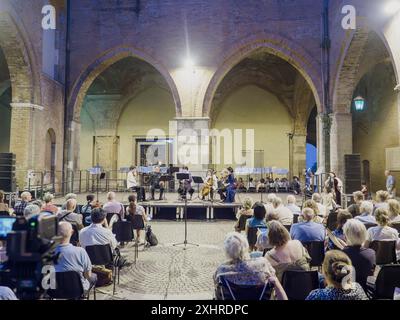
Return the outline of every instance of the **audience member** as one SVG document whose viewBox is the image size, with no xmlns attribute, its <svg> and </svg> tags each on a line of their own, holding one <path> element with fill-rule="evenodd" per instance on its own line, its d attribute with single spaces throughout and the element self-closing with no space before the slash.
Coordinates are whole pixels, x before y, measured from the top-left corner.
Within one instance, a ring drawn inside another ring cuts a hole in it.
<svg viewBox="0 0 400 320">
<path fill-rule="evenodd" d="M 18 300 L 15 294 L 10 288 L 2 286 L 0 286 L 0 300 Z"/>
<path fill-rule="evenodd" d="M 28 204 L 25 208 L 23 213 L 24 217 L 28 220 L 34 217 L 35 216 L 39 215 L 41 213 L 41 209 L 36 205 L 32 204 Z"/>
<path fill-rule="evenodd" d="M 16 203 L 13 209 L 14 209 L 14 214 L 17 216 L 22 216 L 24 215 L 24 211 L 27 205 L 31 202 L 32 198 L 32 196 L 30 192 L 23 192 L 21 195 L 21 200 Z"/>
<path fill-rule="evenodd" d="M 66 210 L 67 206 L 67 204 L 68 200 L 73 199 L 77 200 L 77 195 L 73 193 L 68 193 L 65 197 L 65 201 L 62 206 L 61 209 L 62 210 Z M 74 213 L 79 213 L 77 212 L 76 212 Z"/>
<path fill-rule="evenodd" d="M 227 235 L 224 242 L 224 249 L 229 261 L 223 264 L 218 267 L 214 276 L 215 285 L 218 286 L 220 281 L 220 277 L 223 277 L 227 280 L 237 285 L 258 286 L 263 286 L 268 281 L 274 285 L 277 300 L 287 300 L 287 297 L 278 279 L 275 278 L 275 271 L 267 260 L 261 257 L 259 258 L 251 259 L 249 255 L 249 245 L 245 236 L 235 232 Z M 230 296 L 228 292 L 226 296 Z"/>
<path fill-rule="evenodd" d="M 311 259 L 307 251 L 303 246 L 300 241 L 292 240 L 288 231 L 279 221 L 271 221 L 269 224 L 268 238 L 269 242 L 273 249 L 267 252 L 265 257 L 270 263 L 276 271 L 278 279 L 281 280 L 284 272 L 288 270 L 310 270 L 309 263 Z"/>
<path fill-rule="evenodd" d="M 292 225 L 293 221 L 293 215 L 292 211 L 283 205 L 280 197 L 275 197 L 272 203 L 274 208 L 274 212 L 276 213 L 278 217 L 280 222 L 284 225 Z"/>
<path fill-rule="evenodd" d="M 148 217 L 147 216 L 145 210 L 143 206 L 137 204 L 137 202 L 136 197 L 130 199 L 134 201 L 130 202 L 128 209 L 127 207 L 126 216 L 126 220 L 132 222 L 133 220 L 133 216 L 141 216 L 144 226 L 145 224 L 146 226 Z M 144 243 L 144 240 L 141 240 L 141 234 L 143 229 L 135 229 L 136 231 L 136 238 L 139 243 Z"/>
<path fill-rule="evenodd" d="M 83 228 L 82 215 L 80 214 L 75 213 L 75 211 L 77 203 L 76 199 L 70 198 L 66 203 L 66 209 L 61 211 L 58 215 L 59 217 L 59 221 L 64 221 L 69 222 L 76 225 L 79 230 Z"/>
<path fill-rule="evenodd" d="M 315 241 L 325 241 L 325 227 L 321 224 L 313 221 L 315 215 L 314 211 L 310 208 L 304 208 L 302 211 L 302 218 L 303 222 L 300 222 L 292 225 L 290 233 L 292 240 L 298 240 L 302 242 Z"/>
<path fill-rule="evenodd" d="M 310 199 L 311 200 L 306 200 L 303 205 L 303 209 L 305 208 L 309 208 L 313 210 L 314 214 L 313 221 L 317 223 L 321 223 L 323 222 L 323 218 L 319 216 L 320 213 L 319 208 L 317 204 L 314 200 Z M 300 215 L 299 219 L 299 223 L 303 221 L 303 215 Z"/>
<path fill-rule="evenodd" d="M 397 200 L 393 199 L 389 199 L 388 202 L 388 209 L 390 221 L 390 223 L 395 224 L 400 223 L 400 204 Z"/>
<path fill-rule="evenodd" d="M 266 210 L 264 205 L 260 202 L 256 202 L 253 207 L 253 217 L 252 217 L 247 220 L 246 227 L 246 235 L 247 233 L 247 229 L 250 228 L 265 227 L 266 225 L 265 218 L 266 214 Z"/>
<path fill-rule="evenodd" d="M 277 196 L 273 193 L 269 193 L 267 196 L 266 202 L 265 206 L 267 214 L 268 213 L 272 213 L 274 210 L 273 201 Z"/>
<path fill-rule="evenodd" d="M 352 214 L 353 218 L 361 214 L 360 209 L 361 202 L 365 200 L 364 198 L 364 194 L 360 191 L 357 191 L 353 193 L 353 199 L 354 203 L 350 205 L 347 209 L 351 214 Z"/>
<path fill-rule="evenodd" d="M 301 209 L 296 204 L 296 197 L 293 195 L 288 195 L 286 200 L 287 202 L 287 203 L 286 207 L 290 210 L 292 211 L 293 215 L 300 215 L 301 213 Z"/>
<path fill-rule="evenodd" d="M 322 217 L 326 217 L 329 212 L 328 208 L 323 205 L 322 202 L 322 196 L 318 193 L 314 193 L 312 196 L 312 200 L 315 201 L 316 204 L 318 208 L 318 212 L 319 211 L 318 215 Z"/>
<path fill-rule="evenodd" d="M 376 195 L 375 210 L 379 208 L 381 208 L 388 209 L 388 205 L 389 193 L 386 191 L 381 190 L 377 191 Z"/>
<path fill-rule="evenodd" d="M 43 199 L 45 203 L 42 209 L 43 212 L 48 212 L 53 214 L 57 214 L 59 210 L 58 207 L 53 204 L 54 197 L 55 196 L 49 193 L 46 193 L 43 198 Z"/>
<path fill-rule="evenodd" d="M 105 211 L 106 215 L 110 217 L 109 219 L 111 220 L 111 216 L 117 215 L 117 218 L 120 220 L 124 219 L 124 215 L 125 211 L 124 207 L 121 202 L 116 201 L 116 194 L 113 192 L 109 192 L 107 195 L 107 200 L 108 200 L 103 206 L 103 210 Z M 111 226 L 111 222 L 110 222 L 110 226 Z"/>
<path fill-rule="evenodd" d="M 374 209 L 372 202 L 368 201 L 362 201 L 360 204 L 360 215 L 359 215 L 354 218 L 365 224 L 376 224 L 376 222 L 375 218 L 372 214 Z"/>
<path fill-rule="evenodd" d="M 328 244 L 328 248 L 329 250 L 338 249 L 343 249 L 341 248 L 345 246 L 345 236 L 343 231 L 343 227 L 347 220 L 352 219 L 352 215 L 346 210 L 344 210 L 340 209 L 337 215 L 337 227 L 332 233 L 334 240 L 329 237 Z M 340 244 L 340 248 L 336 248 L 338 247 L 334 242 Z"/>
<path fill-rule="evenodd" d="M 243 202 L 243 207 L 237 214 L 237 222 L 235 225 L 235 230 L 236 232 L 240 232 L 243 230 L 240 230 L 239 223 L 241 216 L 244 216 L 249 218 L 253 216 L 253 208 L 252 210 L 253 203 L 251 198 L 245 198 Z"/>
<path fill-rule="evenodd" d="M 352 281 L 352 264 L 350 258 L 343 252 L 337 250 L 333 250 L 326 253 L 322 267 L 322 271 L 327 285 L 326 288 L 313 290 L 305 300 L 368 300 L 364 290 L 359 283 Z"/>
<path fill-rule="evenodd" d="M 107 229 L 106 215 L 105 211 L 101 208 L 96 208 L 92 211 L 91 216 L 92 224 L 89 226 L 82 229 L 79 234 L 79 239 L 80 245 L 84 248 L 88 246 L 97 245 L 103 245 L 110 244 L 111 248 L 114 249 L 117 247 L 117 242 L 114 235 L 108 227 Z"/>
<path fill-rule="evenodd" d="M 97 201 L 95 200 L 95 196 L 91 194 L 90 194 L 86 196 L 86 201 L 87 201 L 86 205 L 82 206 L 81 213 L 82 215 L 86 225 L 90 224 L 91 222 L 91 213 L 93 209 L 97 206 Z"/>
<path fill-rule="evenodd" d="M 79 273 L 81 277 L 82 284 L 85 291 L 87 291 L 94 286 L 97 280 L 97 275 L 91 273 L 92 265 L 89 256 L 83 248 L 74 246 L 70 243 L 70 240 L 73 232 L 72 225 L 68 222 L 63 221 L 59 223 L 59 227 L 58 232 L 62 239 L 60 244 L 56 247 L 55 254 L 58 258 L 55 264 L 55 271 L 60 272 L 75 271 Z"/>
<path fill-rule="evenodd" d="M 356 219 L 349 219 L 344 225 L 343 229 L 347 245 L 343 250 L 349 257 L 355 269 L 356 275 L 356 280 L 365 290 L 368 277 L 373 275 L 375 270 L 376 262 L 376 258 L 375 251 L 369 248 L 364 248 L 363 245 L 367 238 L 367 232 L 366 228 L 362 222 Z"/>
</svg>

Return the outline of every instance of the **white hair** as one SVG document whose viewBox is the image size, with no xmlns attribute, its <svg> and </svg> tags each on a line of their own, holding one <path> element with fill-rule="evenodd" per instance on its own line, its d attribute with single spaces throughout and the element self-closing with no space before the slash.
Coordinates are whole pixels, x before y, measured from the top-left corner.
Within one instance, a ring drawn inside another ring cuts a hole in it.
<svg viewBox="0 0 400 320">
<path fill-rule="evenodd" d="M 249 244 L 247 238 L 243 235 L 239 233 L 235 232 L 231 232 L 233 233 L 228 233 L 225 239 L 224 244 L 224 249 L 227 256 L 227 257 L 233 261 L 242 261 L 246 260 L 250 258 L 249 253 Z"/>
<path fill-rule="evenodd" d="M 73 229 L 71 223 L 65 221 L 61 221 L 59 224 L 58 228 L 58 232 L 59 236 L 60 236 L 64 239 L 68 238 L 72 235 Z"/>
<path fill-rule="evenodd" d="M 24 215 L 25 217 L 29 217 L 35 215 L 40 214 L 41 210 L 39 206 L 32 204 L 27 206 L 26 206 L 24 210 Z"/>
<path fill-rule="evenodd" d="M 286 201 L 287 199 L 287 204 L 295 204 L 296 202 L 296 197 L 293 195 L 288 195 Z"/>
<path fill-rule="evenodd" d="M 69 210 L 74 210 L 76 208 L 77 204 L 77 200 L 72 198 L 73 199 L 69 199 L 66 203 L 66 209 Z"/>
<path fill-rule="evenodd" d="M 46 193 L 43 198 L 44 202 L 47 203 L 51 202 L 54 198 L 54 195 L 50 193 Z"/>
<path fill-rule="evenodd" d="M 114 200 L 116 197 L 116 196 L 115 192 L 109 192 L 107 195 L 107 199 L 110 201 Z"/>
<path fill-rule="evenodd" d="M 363 245 L 367 238 L 367 231 L 365 225 L 360 221 L 356 219 L 350 219 L 344 224 L 343 229 L 343 231 L 346 238 L 346 241 L 348 245 L 353 246 Z"/>
<path fill-rule="evenodd" d="M 367 213 L 369 215 L 371 215 L 373 212 L 374 207 L 372 202 L 368 201 L 362 201 L 360 204 L 360 211 L 362 214 Z"/>
<path fill-rule="evenodd" d="M 27 200 L 30 196 L 31 198 L 31 193 L 27 191 L 23 192 L 22 191 L 21 198 L 23 200 Z"/>
<path fill-rule="evenodd" d="M 276 197 L 277 196 L 273 193 L 271 193 L 267 195 L 267 201 L 268 203 L 272 203 L 273 201 Z"/>
<path fill-rule="evenodd" d="M 315 217 L 315 213 L 313 209 L 311 208 L 305 207 L 307 208 L 303 208 L 302 212 L 302 216 L 306 221 L 310 221 Z"/>
<path fill-rule="evenodd" d="M 273 206 L 276 208 L 278 208 L 282 203 L 282 201 L 280 197 L 275 196 L 275 197 L 272 202 Z"/>
<path fill-rule="evenodd" d="M 68 201 L 70 199 L 77 199 L 77 195 L 73 193 L 69 193 L 65 196 L 65 200 Z"/>
<path fill-rule="evenodd" d="M 312 200 L 313 200 L 318 203 L 321 203 L 322 199 L 321 195 L 318 193 L 314 193 L 312 196 Z"/>
</svg>

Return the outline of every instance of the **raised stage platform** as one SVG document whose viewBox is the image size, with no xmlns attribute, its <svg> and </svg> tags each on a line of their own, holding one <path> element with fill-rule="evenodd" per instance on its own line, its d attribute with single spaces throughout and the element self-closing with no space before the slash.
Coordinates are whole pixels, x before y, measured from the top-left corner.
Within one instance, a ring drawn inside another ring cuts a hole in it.
<svg viewBox="0 0 400 320">
<path fill-rule="evenodd" d="M 212 201 L 203 201 L 198 198 L 197 194 L 193 195 L 193 200 L 187 200 L 187 216 L 189 220 L 235 220 L 237 212 L 242 208 L 242 202 L 246 197 L 251 198 L 254 202 L 266 200 L 266 194 L 254 193 L 238 193 L 236 196 L 236 202 L 231 204 L 223 203 L 218 200 Z M 146 213 L 154 220 L 182 220 L 184 217 L 185 202 L 178 199 L 177 193 L 166 193 L 164 200 L 149 201 L 138 203 L 146 209 Z M 131 193 L 122 193 L 116 193 L 116 200 L 128 206 L 128 198 Z M 78 194 L 78 206 L 86 205 L 86 198 L 87 194 Z M 102 204 L 106 202 L 107 193 L 99 193 L 99 200 Z M 54 203 L 60 205 L 65 202 L 64 198 L 56 198 Z M 285 203 L 288 194 L 280 193 L 279 195 Z M 297 200 L 300 206 L 302 201 L 301 197 L 297 195 Z"/>
</svg>

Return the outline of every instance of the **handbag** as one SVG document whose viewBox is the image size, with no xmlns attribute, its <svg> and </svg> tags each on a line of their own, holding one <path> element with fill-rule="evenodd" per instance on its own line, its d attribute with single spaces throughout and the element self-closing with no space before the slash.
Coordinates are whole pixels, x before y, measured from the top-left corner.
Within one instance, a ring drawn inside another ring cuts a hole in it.
<svg viewBox="0 0 400 320">
<path fill-rule="evenodd" d="M 97 275 L 97 278 L 96 287 L 101 287 L 110 285 L 113 281 L 112 280 L 112 270 L 107 269 L 107 268 L 100 266 L 94 266 L 91 271 Z"/>
</svg>

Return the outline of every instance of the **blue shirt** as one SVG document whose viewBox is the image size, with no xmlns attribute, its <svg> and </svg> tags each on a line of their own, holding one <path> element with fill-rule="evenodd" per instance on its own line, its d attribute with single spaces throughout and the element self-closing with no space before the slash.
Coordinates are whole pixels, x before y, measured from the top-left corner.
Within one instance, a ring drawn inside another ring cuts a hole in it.
<svg viewBox="0 0 400 320">
<path fill-rule="evenodd" d="M 321 224 L 311 221 L 307 222 L 303 222 L 297 223 L 292 225 L 290 233 L 291 237 L 293 240 L 297 240 L 301 242 L 316 241 L 324 241 L 325 239 L 325 227 Z"/>
<path fill-rule="evenodd" d="M 393 189 L 394 187 L 395 189 L 395 178 L 391 175 L 390 174 L 387 178 L 386 183 L 386 189 L 389 191 Z"/>
<path fill-rule="evenodd" d="M 370 224 L 376 224 L 376 221 L 375 217 L 369 214 L 365 214 L 365 213 L 355 217 L 354 219 L 356 219 L 360 221 L 365 224 L 367 223 Z"/>
<path fill-rule="evenodd" d="M 83 287 L 86 290 L 88 290 L 90 285 L 87 279 L 83 275 L 84 272 L 88 272 L 92 270 L 92 265 L 89 257 L 87 253 L 84 249 L 80 247 L 76 247 L 71 244 L 65 245 L 60 245 L 56 247 L 55 254 L 60 253 L 57 263 L 54 267 L 56 272 L 76 271 L 80 274 Z"/>
<path fill-rule="evenodd" d="M 266 226 L 266 222 L 263 220 L 256 219 L 255 217 L 254 217 L 247 219 L 248 227 L 254 228 L 262 226 Z"/>
</svg>

